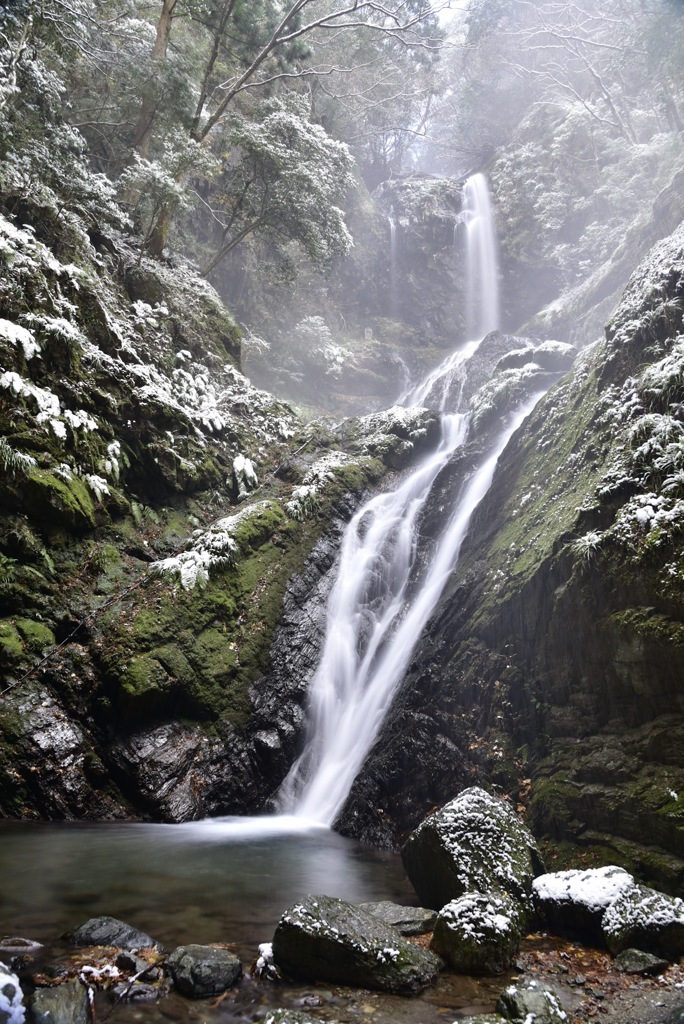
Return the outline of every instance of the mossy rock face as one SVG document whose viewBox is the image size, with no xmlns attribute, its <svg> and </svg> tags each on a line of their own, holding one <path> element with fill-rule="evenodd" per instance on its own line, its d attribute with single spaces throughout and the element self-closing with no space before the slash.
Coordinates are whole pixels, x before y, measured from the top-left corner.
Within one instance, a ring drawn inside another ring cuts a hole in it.
<svg viewBox="0 0 684 1024">
<path fill-rule="evenodd" d="M 53 632 L 41 622 L 22 618 L 0 620 L 0 663 L 7 667 L 17 666 L 27 655 L 41 655 L 45 649 L 55 644 L 55 637 Z"/>
<path fill-rule="evenodd" d="M 86 485 L 79 478 L 74 476 L 68 482 L 47 471 L 34 469 L 21 488 L 21 497 L 23 508 L 29 518 L 50 528 L 54 526 L 63 527 L 75 533 L 81 533 L 94 528 L 96 524 L 95 505 Z"/>
<path fill-rule="evenodd" d="M 157 659 L 144 655 L 140 655 L 123 665 L 120 678 L 120 706 L 122 711 L 131 716 L 138 716 L 144 713 L 162 712 L 166 707 L 170 698 L 173 694 L 176 684 Z"/>
<path fill-rule="evenodd" d="M 274 934 L 273 953 L 277 966 L 287 974 L 311 980 L 320 979 L 335 983 L 400 993 L 417 992 L 432 981 L 442 966 L 441 958 L 402 938 L 398 931 L 357 906 L 332 897 L 308 895 L 283 914 Z"/>
</svg>

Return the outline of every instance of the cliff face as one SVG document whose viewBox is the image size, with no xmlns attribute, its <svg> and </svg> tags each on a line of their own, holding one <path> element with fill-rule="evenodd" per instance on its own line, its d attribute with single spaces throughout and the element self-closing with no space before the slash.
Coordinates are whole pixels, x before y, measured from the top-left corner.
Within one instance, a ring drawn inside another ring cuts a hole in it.
<svg viewBox="0 0 684 1024">
<path fill-rule="evenodd" d="M 344 441 L 320 425 L 306 429 L 289 408 L 253 386 L 239 371 L 240 331 L 214 291 L 181 261 L 156 262 L 141 255 L 110 202 L 93 229 L 92 211 L 57 210 L 58 198 L 45 187 L 42 202 L 12 189 L 0 194 L 0 685 L 0 814 L 10 816 L 83 817 L 148 816 L 169 821 L 261 807 L 289 765 L 305 690 L 297 671 L 275 685 L 276 699 L 263 681 L 277 624 L 297 598 L 288 582 L 295 572 L 324 572 L 340 528 L 364 490 L 387 470 L 408 463 L 439 428 L 432 413 L 355 425 Z"/>
<path fill-rule="evenodd" d="M 460 563 L 424 638 L 394 710 L 352 793 L 342 819 L 342 829 L 390 844 L 472 778 L 486 779 L 527 805 L 535 832 L 582 847 L 588 855 L 621 861 L 673 888 L 684 881 L 684 597 L 682 567 L 684 424 L 682 414 L 683 388 L 684 228 L 656 247 L 631 280 L 603 341 L 584 352 L 572 372 L 551 390 L 502 455 L 491 490 L 474 518 Z"/>
</svg>

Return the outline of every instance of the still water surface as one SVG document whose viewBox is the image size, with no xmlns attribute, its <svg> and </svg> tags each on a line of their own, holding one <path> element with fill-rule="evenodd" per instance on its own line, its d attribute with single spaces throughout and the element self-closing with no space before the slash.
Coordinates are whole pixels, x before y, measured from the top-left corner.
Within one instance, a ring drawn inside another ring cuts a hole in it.
<svg viewBox="0 0 684 1024">
<path fill-rule="evenodd" d="M 280 819 L 216 819 L 182 825 L 0 822 L 0 935 L 18 935 L 45 943 L 47 957 L 60 956 L 68 945 L 63 935 L 93 916 L 107 913 L 145 930 L 168 949 L 184 943 L 230 942 L 248 970 L 261 942 L 270 941 L 281 913 L 305 893 L 324 893 L 357 902 L 387 899 L 406 904 L 417 902 L 398 856 L 361 845 L 320 826 Z M 322 1021 L 426 1024 L 457 1019 L 465 1008 L 491 1008 L 491 992 L 471 980 L 445 976 L 423 996 L 408 999 L 322 986 L 276 986 L 251 981 L 248 977 L 224 1000 L 189 1003 L 173 995 L 151 1006 L 118 1006 L 111 1020 L 120 1024 L 160 1024 L 166 1020 L 215 1023 L 256 1021 L 267 1007 L 293 1006 Z M 98 1015 L 102 1018 L 109 1008 L 106 1004 Z"/>
</svg>

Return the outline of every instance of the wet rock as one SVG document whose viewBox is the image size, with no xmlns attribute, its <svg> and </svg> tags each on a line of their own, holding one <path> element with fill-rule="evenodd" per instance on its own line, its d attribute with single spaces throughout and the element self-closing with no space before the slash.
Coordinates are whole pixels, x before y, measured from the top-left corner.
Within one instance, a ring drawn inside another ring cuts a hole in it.
<svg viewBox="0 0 684 1024">
<path fill-rule="evenodd" d="M 0 1024 L 23 1024 L 25 1013 L 23 1002 L 23 996 L 18 977 L 8 969 L 4 963 L 0 962 Z"/>
<path fill-rule="evenodd" d="M 443 965 L 438 956 L 406 941 L 397 930 L 360 907 L 332 897 L 308 895 L 284 913 L 277 927 L 273 942 L 274 960 L 285 973 L 309 979 L 318 979 L 365 988 L 401 993 L 417 992 L 431 982 Z"/>
<path fill-rule="evenodd" d="M 440 417 L 429 409 L 396 406 L 352 421 L 342 426 L 341 436 L 349 440 L 353 451 L 382 459 L 388 467 L 395 469 L 405 468 L 417 455 L 438 444 L 440 433 Z"/>
<path fill-rule="evenodd" d="M 495 1009 L 507 1020 L 519 1024 L 534 1021 L 534 1024 L 567 1024 L 568 1016 L 562 1007 L 557 996 L 550 990 L 543 988 L 541 984 L 533 980 L 521 985 L 509 986 L 501 995 L 497 1001 Z"/>
<path fill-rule="evenodd" d="M 156 1001 L 160 996 L 160 991 L 154 986 L 150 984 L 141 982 L 132 983 L 119 983 L 113 986 L 110 992 L 117 1002 L 134 1003 L 147 1003 Z"/>
<path fill-rule="evenodd" d="M 420 907 L 405 907 L 387 900 L 374 903 L 364 903 L 357 905 L 396 929 L 403 935 L 420 935 L 433 930 L 437 919 L 437 913 L 433 910 Z"/>
<path fill-rule="evenodd" d="M 240 960 L 233 954 L 227 950 L 210 946 L 192 944 L 176 948 L 166 960 L 166 967 L 180 993 L 190 998 L 204 998 L 221 993 L 232 986 L 242 974 L 242 966 Z"/>
<path fill-rule="evenodd" d="M 512 963 L 519 949 L 525 915 L 521 912 L 520 905 L 504 893 L 496 894 L 469 893 L 447 904 L 438 915 L 431 946 L 459 974 L 498 974 L 506 970 Z"/>
<path fill-rule="evenodd" d="M 634 878 L 622 868 L 615 866 L 608 866 L 595 869 L 562 871 L 541 875 L 535 879 L 532 886 L 535 909 L 543 922 L 556 934 L 601 941 L 603 937 L 601 924 L 604 913 L 622 892 L 634 885 Z"/>
<path fill-rule="evenodd" d="M 147 934 L 120 920 L 105 915 L 90 919 L 73 932 L 72 939 L 76 945 L 89 946 L 114 946 L 122 949 L 133 950 L 144 948 L 162 948 L 159 943 Z"/>
<path fill-rule="evenodd" d="M 65 984 L 50 988 L 40 988 L 36 990 L 31 1003 L 31 1009 L 35 1024 L 87 1024 L 90 1019 L 87 989 L 77 980 L 73 980 Z"/>
<path fill-rule="evenodd" d="M 36 941 L 16 936 L 7 936 L 0 939 L 0 955 L 13 954 L 34 955 L 42 948 L 42 944 Z"/>
<path fill-rule="evenodd" d="M 684 900 L 667 896 L 651 888 L 635 883 L 618 897 L 605 912 L 602 923 L 603 933 L 609 949 L 614 954 L 633 947 L 673 961 L 684 953 Z"/>
<path fill-rule="evenodd" d="M 637 949 L 630 948 L 622 951 L 615 959 L 614 965 L 617 970 L 624 973 L 640 975 L 655 975 L 660 973 L 668 967 L 668 961 Z"/>
<path fill-rule="evenodd" d="M 532 881 L 541 869 L 541 860 L 534 838 L 507 803 L 477 787 L 471 787 L 427 819 L 412 833 L 402 849 L 403 863 L 420 899 L 428 906 L 438 909 L 450 901 L 470 892 L 486 893 L 492 890 L 506 891 L 530 913 L 532 908 L 531 893 Z"/>
</svg>

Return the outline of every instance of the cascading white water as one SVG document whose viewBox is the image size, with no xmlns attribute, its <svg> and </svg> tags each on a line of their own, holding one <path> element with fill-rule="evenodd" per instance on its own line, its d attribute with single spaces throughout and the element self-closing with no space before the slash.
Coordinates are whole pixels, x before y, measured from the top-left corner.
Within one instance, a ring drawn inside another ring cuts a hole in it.
<svg viewBox="0 0 684 1024">
<path fill-rule="evenodd" d="M 467 436 L 467 417 L 457 411 L 467 363 L 483 336 L 498 323 L 498 272 L 491 206 L 484 177 L 477 175 L 463 188 L 470 287 L 476 291 L 479 304 L 493 302 L 494 308 L 482 312 L 478 320 L 481 335 L 450 356 L 403 400 L 408 405 L 428 405 L 444 413 L 441 445 L 393 491 L 375 496 L 354 516 L 344 535 L 336 581 L 327 608 L 327 627 L 321 658 L 310 685 L 307 734 L 304 750 L 291 769 L 276 799 L 281 812 L 332 825 L 376 736 L 422 632 L 455 565 L 472 513 L 489 487 L 498 456 L 529 409 L 524 409 L 499 437 L 493 451 L 468 482 L 462 498 L 439 539 L 433 560 L 409 603 L 405 601 L 416 549 L 416 520 L 442 467 Z M 396 243 L 394 224 L 390 217 L 393 248 Z"/>
<path fill-rule="evenodd" d="M 390 230 L 390 303 L 389 314 L 391 319 L 397 320 L 399 312 L 399 300 L 397 266 L 397 226 L 392 207 L 388 218 Z"/>
<path fill-rule="evenodd" d="M 479 172 L 468 178 L 463 189 L 463 218 L 466 228 L 468 338 L 482 338 L 499 327 L 499 293 L 498 248 L 492 207 L 486 177 Z"/>
</svg>

